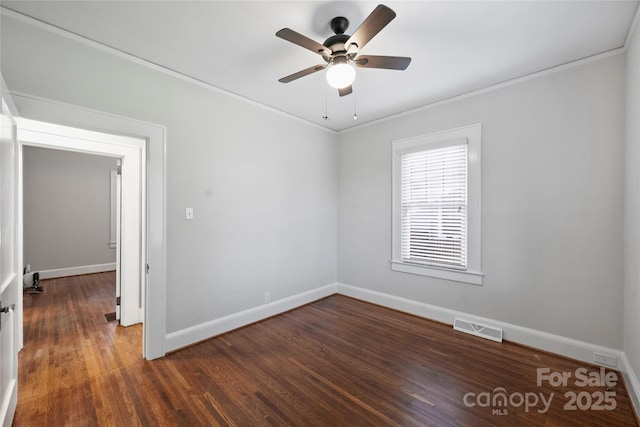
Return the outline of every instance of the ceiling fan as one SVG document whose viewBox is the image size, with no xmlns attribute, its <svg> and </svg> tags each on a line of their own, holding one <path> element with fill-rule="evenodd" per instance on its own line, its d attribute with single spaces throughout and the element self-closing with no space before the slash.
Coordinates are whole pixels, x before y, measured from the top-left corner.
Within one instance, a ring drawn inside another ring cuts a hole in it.
<svg viewBox="0 0 640 427">
<path fill-rule="evenodd" d="M 330 25 L 335 34 L 329 37 L 321 44 L 307 37 L 288 28 L 284 28 L 275 33 L 278 37 L 298 45 L 322 56 L 326 63 L 313 66 L 290 75 L 278 80 L 283 83 L 287 83 L 321 70 L 327 69 L 326 79 L 330 85 L 338 89 L 340 97 L 352 93 L 352 84 L 355 78 L 355 71 L 354 67 L 399 70 L 405 70 L 411 62 L 411 57 L 358 55 L 360 50 L 391 21 L 396 17 L 395 11 L 384 5 L 378 5 L 351 36 L 344 34 L 350 22 L 344 17 L 336 17 L 331 20 Z"/>
</svg>

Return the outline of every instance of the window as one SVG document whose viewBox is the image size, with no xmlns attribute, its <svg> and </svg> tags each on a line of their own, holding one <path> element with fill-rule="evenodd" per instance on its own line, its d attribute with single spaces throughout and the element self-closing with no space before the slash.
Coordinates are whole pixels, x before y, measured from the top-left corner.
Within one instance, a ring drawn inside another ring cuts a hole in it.
<svg viewBox="0 0 640 427">
<path fill-rule="evenodd" d="M 480 263 L 480 158 L 481 124 L 476 124 L 463 127 L 393 142 L 393 245 L 391 266 L 392 270 L 476 284 L 483 283 Z"/>
</svg>

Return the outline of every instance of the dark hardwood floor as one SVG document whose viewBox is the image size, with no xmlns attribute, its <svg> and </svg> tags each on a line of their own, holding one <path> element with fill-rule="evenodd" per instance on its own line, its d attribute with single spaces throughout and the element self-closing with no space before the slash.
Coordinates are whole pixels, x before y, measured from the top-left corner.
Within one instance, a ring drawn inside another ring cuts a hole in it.
<svg viewBox="0 0 640 427">
<path fill-rule="evenodd" d="M 25 294 L 25 346 L 19 357 L 19 400 L 14 426 L 262 426 L 638 426 L 620 374 L 607 370 L 611 384 L 615 375 L 617 384 L 580 386 L 582 376 L 600 380 L 601 368 L 510 343 L 496 343 L 454 331 L 451 327 L 337 295 L 173 353 L 160 360 L 146 361 L 141 358 L 141 326 L 124 328 L 105 320 L 104 314 L 113 311 L 114 273 L 99 274 L 41 281 L 46 293 L 37 295 Z M 570 373 L 566 386 L 545 380 L 537 386 L 537 368 L 550 368 L 550 373 Z"/>
</svg>

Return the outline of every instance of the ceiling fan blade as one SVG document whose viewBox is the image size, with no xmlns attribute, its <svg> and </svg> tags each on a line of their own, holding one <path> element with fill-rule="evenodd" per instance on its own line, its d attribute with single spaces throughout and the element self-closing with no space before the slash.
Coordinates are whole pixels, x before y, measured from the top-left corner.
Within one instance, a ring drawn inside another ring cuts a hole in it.
<svg viewBox="0 0 640 427">
<path fill-rule="evenodd" d="M 365 55 L 367 56 L 358 56 L 354 62 L 357 67 L 370 68 L 390 69 L 395 70 L 405 70 L 409 65 L 411 61 L 410 57 L 381 56 L 380 56 Z"/>
<path fill-rule="evenodd" d="M 340 98 L 341 97 L 351 94 L 353 90 L 351 85 L 348 86 L 344 88 L 338 89 L 339 93 Z"/>
<path fill-rule="evenodd" d="M 331 51 L 327 48 L 321 44 L 307 37 L 288 28 L 283 28 L 276 33 L 276 36 L 283 39 L 300 46 L 320 55 L 327 56 L 331 56 Z"/>
<path fill-rule="evenodd" d="M 292 81 L 313 73 L 323 69 L 327 66 L 321 63 L 320 65 L 316 65 L 300 71 L 279 79 L 280 82 L 284 83 L 288 83 Z"/>
<path fill-rule="evenodd" d="M 348 50 L 351 44 L 357 44 L 358 49 L 361 49 L 380 31 L 392 20 L 396 17 L 395 11 L 384 5 L 378 5 L 346 42 L 345 46 Z"/>
</svg>

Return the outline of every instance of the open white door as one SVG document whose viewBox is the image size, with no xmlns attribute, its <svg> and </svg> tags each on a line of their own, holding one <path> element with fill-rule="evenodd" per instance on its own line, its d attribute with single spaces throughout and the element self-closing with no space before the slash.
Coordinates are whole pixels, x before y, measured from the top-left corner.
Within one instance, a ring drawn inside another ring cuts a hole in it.
<svg viewBox="0 0 640 427">
<path fill-rule="evenodd" d="M 0 148 L 0 424 L 5 427 L 11 426 L 15 412 L 17 401 L 17 380 L 18 328 L 22 325 L 16 318 L 15 309 L 20 309 L 21 285 L 22 277 L 16 245 L 17 240 L 16 201 L 17 192 L 16 169 L 16 124 L 14 118 L 16 111 L 12 111 L 13 102 L 10 100 L 8 90 L 2 78 L 1 100 L 2 104 Z"/>
</svg>

